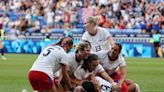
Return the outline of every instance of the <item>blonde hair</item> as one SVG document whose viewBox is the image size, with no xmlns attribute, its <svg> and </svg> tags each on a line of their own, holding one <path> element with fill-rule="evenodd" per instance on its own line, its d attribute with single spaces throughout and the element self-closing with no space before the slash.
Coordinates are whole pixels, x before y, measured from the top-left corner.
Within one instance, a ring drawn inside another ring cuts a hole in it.
<svg viewBox="0 0 164 92">
<path fill-rule="evenodd" d="M 83 40 L 79 42 L 80 43 L 76 45 L 75 48 L 75 53 L 76 53 L 80 51 L 84 51 L 86 47 L 87 49 L 89 45 L 91 48 L 91 46 L 90 42 Z"/>
<path fill-rule="evenodd" d="M 91 16 L 87 18 L 87 21 L 90 23 L 94 23 L 92 24 L 97 25 L 98 21 L 98 17 L 94 16 Z"/>
</svg>

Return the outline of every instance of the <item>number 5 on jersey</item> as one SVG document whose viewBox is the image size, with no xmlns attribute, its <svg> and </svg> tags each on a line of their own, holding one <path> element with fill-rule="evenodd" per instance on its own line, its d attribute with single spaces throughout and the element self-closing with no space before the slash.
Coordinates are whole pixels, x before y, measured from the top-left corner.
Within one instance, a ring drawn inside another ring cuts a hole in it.
<svg viewBox="0 0 164 92">
<path fill-rule="evenodd" d="M 44 50 L 43 56 L 45 56 L 49 55 L 52 50 L 55 50 L 52 48 L 48 48 L 45 52 Z"/>
</svg>

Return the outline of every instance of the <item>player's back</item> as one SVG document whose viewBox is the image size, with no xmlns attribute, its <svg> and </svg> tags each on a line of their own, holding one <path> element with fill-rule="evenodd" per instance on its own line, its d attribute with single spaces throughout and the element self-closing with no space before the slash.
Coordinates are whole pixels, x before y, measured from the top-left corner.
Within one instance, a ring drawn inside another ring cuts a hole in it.
<svg viewBox="0 0 164 92">
<path fill-rule="evenodd" d="M 63 48 L 59 46 L 49 46 L 43 50 L 38 57 L 34 63 L 31 69 L 32 70 L 40 71 L 44 72 L 50 76 L 52 77 L 53 73 L 54 72 L 55 72 L 60 69 L 61 65 L 61 63 L 60 65 L 61 61 L 63 58 L 64 56 L 66 59 L 67 55 Z"/>
</svg>

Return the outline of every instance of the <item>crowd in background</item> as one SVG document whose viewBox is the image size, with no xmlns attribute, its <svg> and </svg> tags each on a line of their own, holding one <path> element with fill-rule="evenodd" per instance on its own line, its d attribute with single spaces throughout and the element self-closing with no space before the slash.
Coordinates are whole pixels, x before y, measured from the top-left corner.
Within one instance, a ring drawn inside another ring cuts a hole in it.
<svg viewBox="0 0 164 92">
<path fill-rule="evenodd" d="M 83 28 L 83 22 L 86 17 L 94 15 L 98 17 L 99 17 L 98 25 L 103 27 L 113 29 L 141 29 L 143 34 L 144 33 L 150 33 L 154 30 L 158 31 L 159 30 L 164 29 L 164 1 L 162 0 L 0 0 L 0 25 L 6 30 L 11 30 L 7 33 L 11 34 L 15 34 L 18 35 L 25 32 L 33 32 L 50 33 L 53 31 L 50 29 L 60 29 L 79 28 Z"/>
</svg>

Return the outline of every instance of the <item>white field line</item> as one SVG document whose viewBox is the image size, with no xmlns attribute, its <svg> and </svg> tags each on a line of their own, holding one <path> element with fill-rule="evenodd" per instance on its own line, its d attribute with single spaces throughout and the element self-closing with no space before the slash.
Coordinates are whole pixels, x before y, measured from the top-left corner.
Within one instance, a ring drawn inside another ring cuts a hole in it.
<svg viewBox="0 0 164 92">
<path fill-rule="evenodd" d="M 143 90 L 143 92 L 164 92 L 164 90 Z"/>
</svg>

